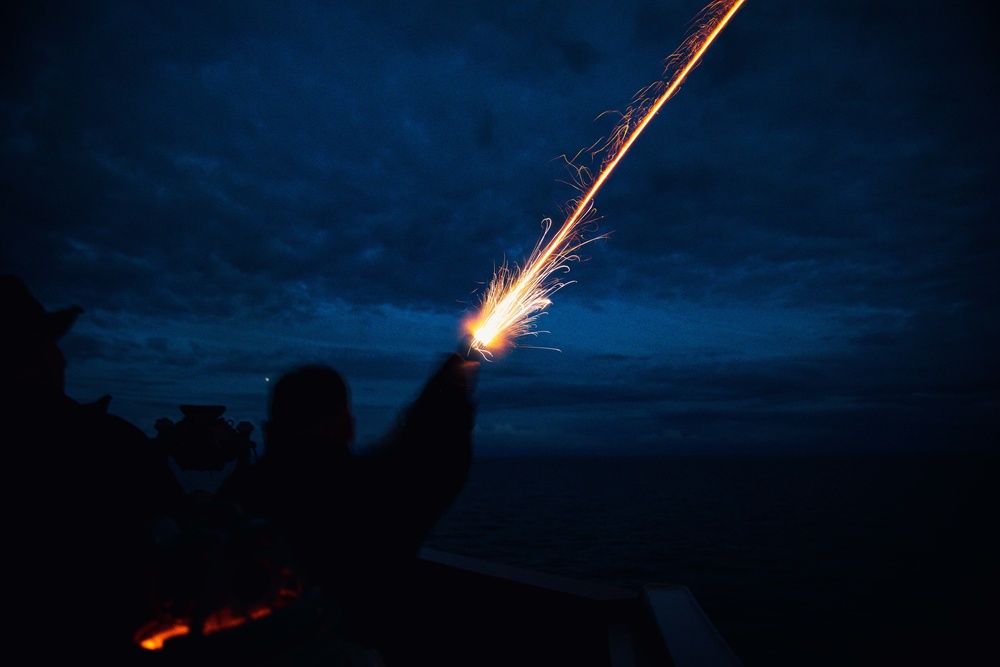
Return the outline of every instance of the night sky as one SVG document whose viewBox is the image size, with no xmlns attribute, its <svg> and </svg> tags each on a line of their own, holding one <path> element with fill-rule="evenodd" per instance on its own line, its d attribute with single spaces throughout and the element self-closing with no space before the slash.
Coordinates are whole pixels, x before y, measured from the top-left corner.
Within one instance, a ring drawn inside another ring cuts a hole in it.
<svg viewBox="0 0 1000 667">
<path fill-rule="evenodd" d="M 157 417 L 180 418 L 180 403 L 225 404 L 227 418 L 262 423 L 269 382 L 298 363 L 325 360 L 343 371 L 352 388 L 361 443 L 380 434 L 462 335 L 461 326 L 498 263 L 522 261 L 536 244 L 545 217 L 561 223 L 566 202 L 576 196 L 564 161 L 606 137 L 636 92 L 657 80 L 703 6 L 698 0 L 536 0 L 454 3 L 402 0 L 367 2 L 17 2 L 3 10 L 0 82 L 1 271 L 19 274 L 49 309 L 78 303 L 87 311 L 64 339 L 69 394 L 85 403 L 110 393 L 111 409 L 151 433 Z M 587 245 L 531 337 L 480 369 L 476 452 L 666 454 L 870 452 L 993 448 L 1000 420 L 1000 334 L 997 41 L 982 2 L 748 0 L 680 90 L 638 140 L 596 199 L 600 239 Z"/>
</svg>

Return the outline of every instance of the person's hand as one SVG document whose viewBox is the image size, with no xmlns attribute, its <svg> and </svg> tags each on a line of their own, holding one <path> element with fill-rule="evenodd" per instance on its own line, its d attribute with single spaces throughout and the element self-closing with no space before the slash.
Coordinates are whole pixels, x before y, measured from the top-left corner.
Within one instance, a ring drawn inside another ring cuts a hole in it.
<svg viewBox="0 0 1000 667">
<path fill-rule="evenodd" d="M 445 361 L 437 375 L 440 380 L 458 389 L 463 393 L 470 394 L 475 391 L 480 366 L 480 362 L 466 359 L 461 354 L 454 352 Z"/>
<path fill-rule="evenodd" d="M 460 370 L 464 379 L 464 389 L 469 394 L 474 393 L 477 383 L 481 364 L 477 361 L 465 359 L 463 358 L 460 366 Z"/>
</svg>

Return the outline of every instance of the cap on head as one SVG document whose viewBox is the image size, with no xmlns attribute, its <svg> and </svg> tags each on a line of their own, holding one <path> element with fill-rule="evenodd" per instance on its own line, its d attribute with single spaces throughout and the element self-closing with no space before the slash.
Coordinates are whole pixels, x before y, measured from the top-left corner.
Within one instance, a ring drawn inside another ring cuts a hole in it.
<svg viewBox="0 0 1000 667">
<path fill-rule="evenodd" d="M 75 306 L 48 312 L 33 295 L 21 279 L 15 276 L 4 274 L 0 276 L 0 309 L 4 314 L 5 326 L 3 327 L 5 338 L 10 337 L 13 341 L 26 342 L 56 341 L 69 331 L 78 317 L 83 311 L 81 307 Z"/>
</svg>

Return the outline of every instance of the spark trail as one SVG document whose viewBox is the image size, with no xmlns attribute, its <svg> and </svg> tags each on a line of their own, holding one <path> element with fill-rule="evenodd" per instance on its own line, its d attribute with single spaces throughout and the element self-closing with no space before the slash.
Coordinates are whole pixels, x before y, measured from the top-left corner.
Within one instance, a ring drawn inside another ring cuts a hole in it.
<svg viewBox="0 0 1000 667">
<path fill-rule="evenodd" d="M 551 219 L 543 220 L 543 233 L 523 267 L 511 266 L 505 262 L 497 269 L 481 301 L 479 313 L 465 325 L 471 337 L 471 349 L 486 358 L 493 356 L 491 350 L 522 336 L 534 333 L 534 325 L 540 313 L 551 304 L 551 295 L 569 283 L 554 276 L 568 271 L 568 262 L 578 259 L 576 251 L 596 238 L 585 239 L 581 233 L 591 217 L 596 195 L 624 156 L 661 108 L 676 92 L 745 0 L 718 0 L 705 7 L 694 19 L 695 27 L 674 54 L 667 58 L 664 77 L 636 93 L 633 104 L 628 108 L 604 145 L 591 155 L 604 152 L 597 175 L 591 179 L 587 170 L 576 168 L 581 196 L 567 203 L 568 215 L 556 233 L 545 243 L 551 231 Z"/>
</svg>

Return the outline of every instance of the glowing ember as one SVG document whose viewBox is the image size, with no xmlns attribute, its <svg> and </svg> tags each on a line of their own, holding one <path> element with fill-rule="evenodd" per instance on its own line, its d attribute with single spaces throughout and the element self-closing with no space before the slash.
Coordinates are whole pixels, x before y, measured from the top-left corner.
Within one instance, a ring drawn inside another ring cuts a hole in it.
<svg viewBox="0 0 1000 667">
<path fill-rule="evenodd" d="M 497 269 L 482 299 L 479 314 L 465 324 L 472 337 L 472 348 L 486 358 L 492 357 L 491 348 L 495 350 L 522 336 L 535 333 L 535 323 L 541 312 L 551 304 L 550 295 L 572 282 L 561 280 L 555 275 L 569 271 L 568 263 L 579 258 L 575 253 L 584 245 L 600 237 L 584 239 L 582 233 L 591 217 L 596 194 L 636 139 L 662 107 L 674 94 L 745 0 L 721 0 L 709 4 L 695 19 L 696 28 L 683 42 L 677 51 L 666 60 L 665 77 L 635 94 L 633 105 L 627 110 L 601 150 L 605 151 L 599 172 L 591 181 L 585 169 L 575 169 L 584 195 L 568 203 L 569 214 L 556 234 L 546 241 L 551 230 L 551 220 L 545 219 L 542 236 L 522 268 L 504 263 Z"/>
<path fill-rule="evenodd" d="M 265 617 L 285 607 L 299 595 L 297 591 L 282 590 L 279 597 L 269 604 L 257 602 L 246 609 L 239 609 L 232 607 L 224 607 L 213 611 L 206 617 L 201 625 L 201 634 L 206 636 L 234 628 Z M 191 618 L 184 617 L 179 619 L 166 618 L 149 622 L 135 633 L 134 641 L 143 648 L 149 650 L 162 650 L 167 641 L 175 637 L 191 634 L 193 622 Z"/>
<path fill-rule="evenodd" d="M 272 579 L 267 590 L 259 594 L 258 600 L 225 603 L 212 609 L 201 618 L 201 600 L 196 601 L 195 612 L 181 615 L 176 617 L 169 613 L 161 613 L 134 632 L 133 641 L 142 648 L 151 651 L 163 650 L 170 639 L 188 635 L 209 636 L 265 618 L 290 607 L 300 599 L 305 591 L 303 584 L 296 573 L 285 565 L 267 571 Z M 182 603 L 181 608 L 191 607 Z"/>
<path fill-rule="evenodd" d="M 162 622 L 152 622 L 143 627 L 136 634 L 136 642 L 143 648 L 149 650 L 162 650 L 166 641 L 172 638 L 186 635 L 190 633 L 190 624 L 186 621 L 175 621 L 171 620 Z"/>
</svg>

